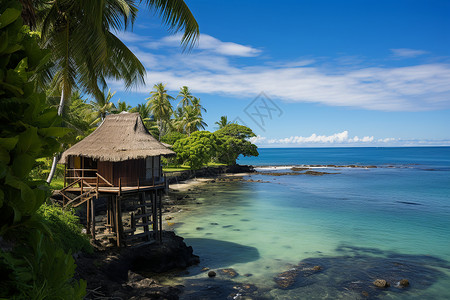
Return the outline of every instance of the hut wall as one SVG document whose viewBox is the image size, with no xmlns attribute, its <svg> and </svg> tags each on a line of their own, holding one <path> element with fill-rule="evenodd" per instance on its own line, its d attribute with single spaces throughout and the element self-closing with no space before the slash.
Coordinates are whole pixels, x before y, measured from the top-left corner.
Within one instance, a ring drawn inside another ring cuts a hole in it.
<svg viewBox="0 0 450 300">
<path fill-rule="evenodd" d="M 116 186 L 120 185 L 119 184 L 119 178 L 121 178 L 121 186 L 136 186 L 138 183 L 138 178 L 142 184 L 144 178 L 145 180 L 146 168 L 145 159 L 137 159 L 135 160 L 130 160 L 119 162 L 115 162 L 113 165 L 113 174 L 114 182 L 110 181 Z"/>
<path fill-rule="evenodd" d="M 99 161 L 97 164 L 98 173 L 108 181 L 113 184 L 114 179 L 113 174 L 113 164 L 112 162 L 104 161 Z M 100 182 L 100 185 L 107 185 L 101 182 Z"/>
</svg>

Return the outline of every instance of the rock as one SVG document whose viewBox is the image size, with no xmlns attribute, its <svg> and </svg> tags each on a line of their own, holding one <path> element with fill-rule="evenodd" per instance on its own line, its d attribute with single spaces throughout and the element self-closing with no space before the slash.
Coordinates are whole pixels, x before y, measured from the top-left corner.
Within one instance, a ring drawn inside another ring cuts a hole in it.
<svg viewBox="0 0 450 300">
<path fill-rule="evenodd" d="M 299 271 L 297 268 L 293 268 L 289 270 L 279 274 L 274 278 L 275 283 L 276 283 L 278 288 L 284 289 L 288 289 L 289 288 L 295 283 L 297 278 L 299 275 Z"/>
<path fill-rule="evenodd" d="M 196 231 L 197 229 L 199 231 L 205 229 L 202 227 L 196 227 Z"/>
<path fill-rule="evenodd" d="M 253 276 L 254 275 L 250 273 L 247 273 L 242 276 L 249 277 Z"/>
<path fill-rule="evenodd" d="M 210 277 L 211 278 L 216 276 L 216 272 L 214 271 L 209 271 L 208 273 L 208 277 Z"/>
<path fill-rule="evenodd" d="M 369 293 L 366 291 L 362 291 L 361 294 L 365 297 L 369 297 Z"/>
<path fill-rule="evenodd" d="M 211 225 L 220 225 L 217 223 L 213 222 L 211 223 L 209 224 Z"/>
<path fill-rule="evenodd" d="M 171 220 L 174 218 L 171 216 L 167 216 L 166 215 L 165 220 Z"/>
<path fill-rule="evenodd" d="M 209 270 L 211 269 L 207 267 L 203 267 L 201 270 L 201 272 L 204 272 Z"/>
<path fill-rule="evenodd" d="M 402 287 L 408 287 L 409 285 L 409 280 L 407 279 L 402 279 L 401 281 L 400 279 L 399 286 Z"/>
<path fill-rule="evenodd" d="M 238 276 L 238 274 L 235 270 L 231 268 L 226 268 L 228 269 L 223 269 L 219 270 L 222 274 L 226 275 L 231 278 L 233 278 L 237 276 Z"/>
<path fill-rule="evenodd" d="M 292 167 L 291 170 L 294 171 L 304 171 L 310 169 L 306 167 Z"/>
<path fill-rule="evenodd" d="M 322 270 L 322 267 L 320 266 L 315 266 L 312 268 L 315 272 L 316 271 Z"/>
<path fill-rule="evenodd" d="M 385 281 L 387 280 L 381 279 L 377 279 L 372 283 L 376 286 L 380 288 L 386 288 L 390 286 L 389 282 Z"/>
</svg>

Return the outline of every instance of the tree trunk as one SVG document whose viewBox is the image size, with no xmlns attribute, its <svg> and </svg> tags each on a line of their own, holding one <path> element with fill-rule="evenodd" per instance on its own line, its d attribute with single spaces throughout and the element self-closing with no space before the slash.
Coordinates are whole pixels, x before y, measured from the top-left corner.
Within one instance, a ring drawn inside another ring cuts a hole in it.
<svg viewBox="0 0 450 300">
<path fill-rule="evenodd" d="M 58 109 L 58 115 L 61 116 L 63 111 L 64 105 L 67 100 L 67 95 L 70 93 L 66 92 L 65 91 L 65 86 L 63 86 L 61 96 L 60 103 Z M 59 155 L 55 155 L 53 158 L 52 166 L 48 177 L 46 181 L 50 184 L 56 171 L 57 166 L 58 158 Z"/>
</svg>

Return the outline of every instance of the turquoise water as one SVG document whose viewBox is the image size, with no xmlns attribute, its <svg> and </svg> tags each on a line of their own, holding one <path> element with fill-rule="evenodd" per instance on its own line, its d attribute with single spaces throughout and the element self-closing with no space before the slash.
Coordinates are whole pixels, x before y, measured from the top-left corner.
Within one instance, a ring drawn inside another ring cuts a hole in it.
<svg viewBox="0 0 450 300">
<path fill-rule="evenodd" d="M 186 216 L 176 230 L 194 249 L 194 253 L 200 256 L 201 264 L 191 268 L 183 280 L 185 287 L 184 299 L 225 299 L 238 293 L 255 298 L 284 299 L 450 299 L 450 156 L 450 148 L 445 147 L 429 148 L 347 148 L 293 149 L 260 149 L 260 157 L 240 160 L 242 164 L 247 163 L 263 166 L 286 166 L 310 164 L 345 164 L 376 165 L 378 168 L 319 168 L 314 170 L 336 173 L 321 176 L 293 175 L 277 176 L 257 174 L 243 178 L 265 182 L 220 182 L 203 186 L 195 197 L 201 204 Z M 302 272 L 287 289 L 277 286 L 274 277 L 297 266 L 301 262 L 308 266 L 321 265 L 322 271 L 313 274 Z M 208 279 L 201 267 L 213 269 L 232 268 L 240 275 L 232 278 L 219 274 L 215 279 Z M 370 283 L 377 278 L 385 278 L 393 283 L 387 290 L 376 289 Z M 261 166 L 260 172 L 291 172 L 289 167 L 266 168 Z M 406 277 L 412 286 L 401 290 L 394 283 Z M 239 290 L 241 284 L 251 284 L 253 289 Z"/>
</svg>

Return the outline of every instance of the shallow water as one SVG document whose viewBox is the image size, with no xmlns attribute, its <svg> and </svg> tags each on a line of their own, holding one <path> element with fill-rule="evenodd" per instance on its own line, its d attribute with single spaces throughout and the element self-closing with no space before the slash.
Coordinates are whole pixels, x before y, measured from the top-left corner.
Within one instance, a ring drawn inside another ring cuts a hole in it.
<svg viewBox="0 0 450 300">
<path fill-rule="evenodd" d="M 380 167 L 372 169 L 350 168 L 328 168 L 319 171 L 338 173 L 320 176 L 297 175 L 275 176 L 258 174 L 244 178 L 269 182 L 232 182 L 208 184 L 202 188 L 200 205 L 186 215 L 176 230 L 202 259 L 200 265 L 189 269 L 189 273 L 179 281 L 186 286 L 184 299 L 215 299 L 231 297 L 237 293 L 255 298 L 288 299 L 450 299 L 450 237 L 448 231 L 450 227 L 450 172 L 447 147 L 442 151 L 434 151 L 433 158 L 425 157 L 430 154 L 423 150 L 415 151 L 412 159 L 394 160 L 397 154 L 387 153 L 392 158 L 388 164 L 371 156 L 369 163 L 359 159 L 359 164 L 374 164 Z M 274 279 L 277 275 L 290 269 L 298 273 L 292 285 L 285 289 L 278 287 Z M 206 273 L 199 271 L 203 266 L 214 270 L 231 267 L 240 275 L 233 278 L 219 273 L 215 279 L 208 279 Z M 341 153 L 341 160 L 333 163 L 326 152 L 320 160 L 317 153 L 313 163 L 328 164 L 356 163 Z M 377 278 L 385 278 L 392 282 L 392 286 L 385 290 L 374 288 L 371 282 Z M 303 273 L 297 265 L 302 262 L 311 266 L 320 265 L 322 269 L 315 274 Z M 410 287 L 402 289 L 394 286 L 401 278 L 406 278 L 412 283 Z M 352 150 L 346 156 L 363 157 L 362 150 Z M 240 284 L 253 284 L 250 289 L 235 287 Z M 413 159 L 421 164 L 413 164 Z"/>
</svg>

